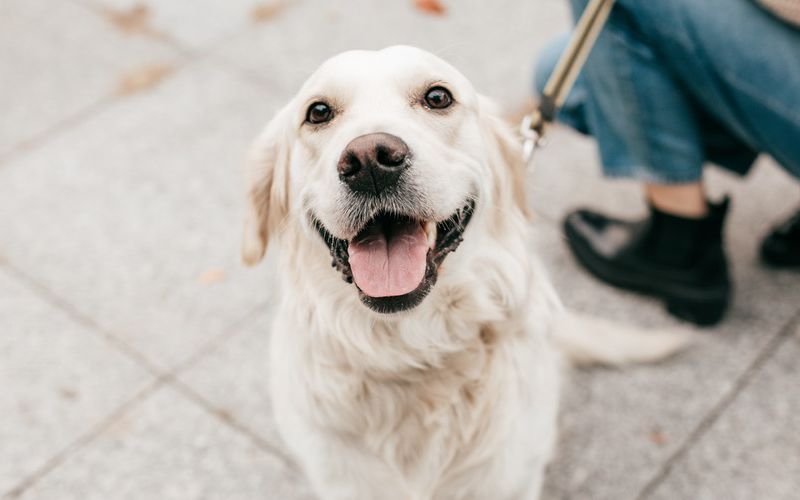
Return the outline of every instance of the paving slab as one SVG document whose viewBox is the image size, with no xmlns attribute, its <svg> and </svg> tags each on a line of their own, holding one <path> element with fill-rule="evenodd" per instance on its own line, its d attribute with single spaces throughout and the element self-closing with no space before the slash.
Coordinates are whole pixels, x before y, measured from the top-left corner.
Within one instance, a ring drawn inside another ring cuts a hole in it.
<svg viewBox="0 0 800 500">
<path fill-rule="evenodd" d="M 12 24 L 34 22 L 46 11 L 50 3 L 48 0 L 29 0 L 25 1 L 19 0 L 10 0 L 0 3 L 0 18 L 10 26 Z"/>
<path fill-rule="evenodd" d="M 145 38 L 126 35 L 102 17 L 79 5 L 69 2 L 44 2 L 40 0 L 3 0 L 0 14 L 0 107 L 3 111 L 3 118 L 0 122 L 0 159 L 9 153 L 15 146 L 39 137 L 53 127 L 86 112 L 99 102 L 115 94 L 124 76 L 150 64 L 170 64 L 176 61 L 175 52 L 167 46 Z"/>
<path fill-rule="evenodd" d="M 238 260 L 244 197 L 242 163 L 249 144 L 277 104 L 268 90 L 243 81 L 205 61 L 186 68 L 157 86 L 125 99 L 0 170 L 0 252 L 14 265 L 165 369 L 190 356 L 197 348 L 246 315 L 269 297 L 268 266 L 246 273 Z"/>
<path fill-rule="evenodd" d="M 148 499 L 171 500 L 243 500 L 274 499 L 311 500 L 309 493 L 282 461 L 254 445 L 248 437 L 236 432 L 171 388 L 165 387 L 123 416 L 87 446 L 83 448 L 25 492 L 20 498 L 34 500 L 131 500 Z"/>
<path fill-rule="evenodd" d="M 182 47 L 194 50 L 200 50 L 241 31 L 252 24 L 260 22 L 265 17 L 277 18 L 285 6 L 285 0 L 227 0 L 223 2 L 216 0 L 85 0 L 90 4 L 119 15 L 136 16 L 141 27 L 140 32 L 146 35 L 162 36 L 177 43 Z"/>
<path fill-rule="evenodd" d="M 478 90 L 498 100 L 503 107 L 510 111 L 526 101 L 530 93 L 534 56 L 552 36 L 569 28 L 569 16 L 566 3 L 558 0 L 542 0 L 537 2 L 464 0 L 443 3 L 448 10 L 441 16 L 427 14 L 415 8 L 413 1 L 377 2 L 366 0 L 350 0 L 335 2 L 309 0 L 288 3 L 284 12 L 273 21 L 267 21 L 225 44 L 215 53 L 270 82 L 279 84 L 289 96 L 295 92 L 308 75 L 327 58 L 345 50 L 360 49 L 377 49 L 396 44 L 414 45 L 436 53 L 456 66 L 470 78 Z"/>
<path fill-rule="evenodd" d="M 797 389 L 800 378 L 800 326 L 793 337 L 781 345 L 779 349 L 738 396 L 729 409 L 711 427 L 685 458 L 677 463 L 665 480 L 650 498 L 656 500 L 691 498 L 695 500 L 749 500 L 753 499 L 794 500 L 800 491 L 800 435 L 797 431 L 800 427 L 800 393 Z"/>
<path fill-rule="evenodd" d="M 89 433 L 121 405 L 132 398 L 153 379 L 148 373 L 125 355 L 111 348 L 108 342 L 41 298 L 0 264 L 0 397 L 0 497 L 42 467 L 52 458 Z"/>
<path fill-rule="evenodd" d="M 548 499 L 632 499 L 660 469 L 662 463 L 682 445 L 696 425 L 735 385 L 735 381 L 800 307 L 800 274 L 764 270 L 755 262 L 759 237 L 796 202 L 796 188 L 784 173 L 768 161 L 763 161 L 752 177 L 740 180 L 715 171 L 709 174 L 710 189 L 716 196 L 729 191 L 735 199 L 727 226 L 727 242 L 737 290 L 730 314 L 719 327 L 697 331 L 699 343 L 684 355 L 658 365 L 617 370 L 591 370 L 576 372 L 566 382 L 560 454 L 551 468 L 546 491 Z M 587 275 L 575 262 L 565 244 L 559 225 L 566 212 L 578 206 L 588 206 L 634 218 L 645 211 L 638 186 L 631 182 L 601 180 L 592 143 L 562 129 L 552 134 L 550 146 L 540 154 L 538 168 L 530 181 L 539 232 L 539 248 L 561 296 L 570 308 L 597 315 L 650 327 L 683 327 L 666 315 L 661 303 L 608 287 Z"/>
<path fill-rule="evenodd" d="M 275 426 L 270 398 L 269 381 L 269 343 L 274 306 L 268 307 L 251 322 L 241 327 L 236 335 L 183 372 L 177 374 L 178 379 L 187 384 L 223 414 L 229 414 L 241 424 L 267 442 L 282 450 L 284 446 Z"/>
</svg>

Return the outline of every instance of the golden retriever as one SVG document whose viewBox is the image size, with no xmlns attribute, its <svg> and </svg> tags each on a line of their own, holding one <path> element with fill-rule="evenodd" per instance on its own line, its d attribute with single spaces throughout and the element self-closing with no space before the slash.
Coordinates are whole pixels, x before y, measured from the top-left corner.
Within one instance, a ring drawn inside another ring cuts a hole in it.
<svg viewBox="0 0 800 500">
<path fill-rule="evenodd" d="M 347 500 L 486 500 L 537 499 L 556 438 L 560 353 L 575 361 L 615 364 L 660 359 L 678 350 L 688 340 L 683 333 L 652 332 L 646 335 L 614 324 L 566 314 L 533 250 L 525 193 L 525 174 L 517 139 L 461 73 L 434 55 L 412 47 L 398 46 L 378 51 L 351 51 L 327 60 L 304 84 L 297 95 L 275 116 L 255 142 L 248 164 L 248 209 L 242 250 L 245 263 L 253 265 L 262 259 L 269 241 L 278 244 L 282 295 L 272 330 L 270 367 L 273 407 L 280 432 L 321 498 Z"/>
</svg>

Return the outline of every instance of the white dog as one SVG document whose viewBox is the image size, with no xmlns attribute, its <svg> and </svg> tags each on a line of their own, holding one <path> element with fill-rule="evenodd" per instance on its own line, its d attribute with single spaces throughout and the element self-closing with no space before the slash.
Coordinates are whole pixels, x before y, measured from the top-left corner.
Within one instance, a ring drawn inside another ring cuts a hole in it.
<svg viewBox="0 0 800 500">
<path fill-rule="evenodd" d="M 520 150 L 514 137 L 460 72 L 435 56 L 415 48 L 398 46 L 379 51 L 349 51 L 324 62 L 256 140 L 249 164 L 249 209 L 243 243 L 243 260 L 251 266 L 262 259 L 269 239 L 279 245 L 283 295 L 272 330 L 271 365 L 273 405 L 279 429 L 321 498 L 348 500 L 538 499 L 543 473 L 554 448 L 559 390 L 559 349 L 574 360 L 612 364 L 659 359 L 678 350 L 686 341 L 685 335 L 668 333 L 642 334 L 613 325 L 566 315 L 532 250 Z"/>
</svg>

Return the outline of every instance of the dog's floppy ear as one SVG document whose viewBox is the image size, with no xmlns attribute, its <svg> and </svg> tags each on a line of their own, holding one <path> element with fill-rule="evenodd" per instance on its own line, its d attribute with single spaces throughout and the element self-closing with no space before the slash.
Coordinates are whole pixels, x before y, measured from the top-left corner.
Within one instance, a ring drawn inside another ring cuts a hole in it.
<svg viewBox="0 0 800 500">
<path fill-rule="evenodd" d="M 241 252 L 243 262 L 251 267 L 263 259 L 270 235 L 278 229 L 289 212 L 289 169 L 291 145 L 290 126 L 290 104 L 279 111 L 253 143 L 249 152 L 246 165 L 247 212 L 245 217 L 244 230 Z"/>
<path fill-rule="evenodd" d="M 489 153 L 489 161 L 496 181 L 494 197 L 499 200 L 509 196 L 526 217 L 530 217 L 526 194 L 526 186 L 527 182 L 525 166 L 522 155 L 521 140 L 513 131 L 510 125 L 500 118 L 496 105 L 488 98 L 484 96 L 479 96 L 479 103 L 481 122 Z"/>
</svg>

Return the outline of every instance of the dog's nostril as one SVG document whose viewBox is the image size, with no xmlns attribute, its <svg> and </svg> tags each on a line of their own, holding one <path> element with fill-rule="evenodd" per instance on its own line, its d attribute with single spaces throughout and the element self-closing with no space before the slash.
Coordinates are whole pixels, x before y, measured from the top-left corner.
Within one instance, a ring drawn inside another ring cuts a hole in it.
<svg viewBox="0 0 800 500">
<path fill-rule="evenodd" d="M 343 157 L 338 166 L 338 171 L 341 176 L 346 177 L 356 175 L 361 168 L 361 165 L 357 157 L 353 153 L 348 153 Z"/>
<path fill-rule="evenodd" d="M 405 153 L 399 150 L 395 149 L 390 150 L 389 148 L 383 145 L 378 145 L 376 153 L 376 159 L 379 165 L 394 167 L 402 165 L 405 161 L 406 157 Z"/>
</svg>

